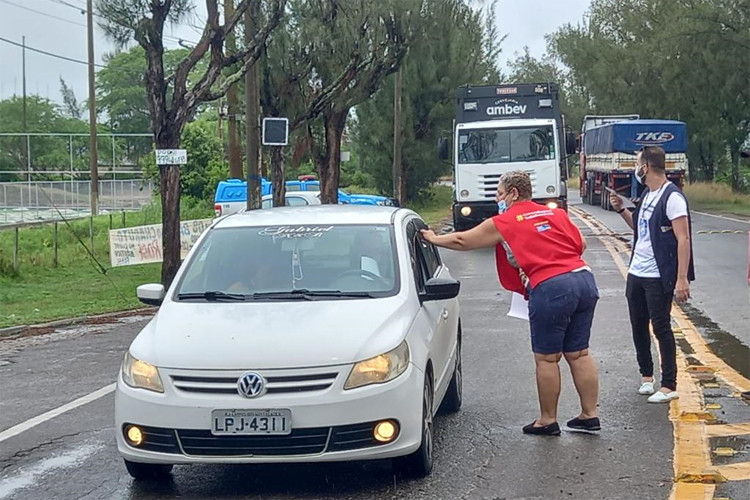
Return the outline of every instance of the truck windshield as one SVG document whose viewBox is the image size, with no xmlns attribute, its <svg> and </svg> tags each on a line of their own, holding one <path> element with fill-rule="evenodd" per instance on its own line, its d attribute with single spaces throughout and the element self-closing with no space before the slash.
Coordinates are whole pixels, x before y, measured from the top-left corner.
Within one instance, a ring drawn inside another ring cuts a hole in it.
<svg viewBox="0 0 750 500">
<path fill-rule="evenodd" d="M 458 159 L 459 163 L 495 163 L 522 162 L 555 159 L 555 146 L 554 135 L 552 126 L 535 127 L 463 130 L 459 132 Z"/>
</svg>

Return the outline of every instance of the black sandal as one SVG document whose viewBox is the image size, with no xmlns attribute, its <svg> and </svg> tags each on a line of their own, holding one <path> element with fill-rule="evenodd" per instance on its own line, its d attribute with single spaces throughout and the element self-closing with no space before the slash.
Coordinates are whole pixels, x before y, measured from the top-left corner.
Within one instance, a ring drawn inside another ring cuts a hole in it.
<svg viewBox="0 0 750 500">
<path fill-rule="evenodd" d="M 557 422 L 544 426 L 535 426 L 536 420 L 531 423 L 523 427 L 523 434 L 543 435 L 554 436 L 559 436 L 561 432 L 559 425 Z"/>
</svg>

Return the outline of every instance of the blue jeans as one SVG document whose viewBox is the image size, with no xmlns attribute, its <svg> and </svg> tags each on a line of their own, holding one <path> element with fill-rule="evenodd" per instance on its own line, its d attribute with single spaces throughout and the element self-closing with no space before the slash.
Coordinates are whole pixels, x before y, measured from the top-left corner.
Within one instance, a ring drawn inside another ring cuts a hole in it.
<svg viewBox="0 0 750 500">
<path fill-rule="evenodd" d="M 566 273 L 544 281 L 531 290 L 529 300 L 529 315 L 531 331 L 532 352 L 539 354 L 551 354 L 581 351 L 589 347 L 590 334 L 596 305 L 599 298 L 598 290 L 593 274 L 588 271 Z"/>
</svg>

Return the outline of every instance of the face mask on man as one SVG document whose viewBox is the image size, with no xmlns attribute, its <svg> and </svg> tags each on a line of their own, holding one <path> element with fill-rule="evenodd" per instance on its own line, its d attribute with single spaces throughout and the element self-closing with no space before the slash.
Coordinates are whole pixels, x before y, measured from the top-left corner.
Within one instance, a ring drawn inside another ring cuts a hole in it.
<svg viewBox="0 0 750 500">
<path fill-rule="evenodd" d="M 635 176 L 638 183 L 642 185 L 645 183 L 646 175 L 646 173 L 645 168 L 644 169 L 638 170 L 635 172 Z M 642 165 L 645 167 L 647 165 Z"/>
</svg>

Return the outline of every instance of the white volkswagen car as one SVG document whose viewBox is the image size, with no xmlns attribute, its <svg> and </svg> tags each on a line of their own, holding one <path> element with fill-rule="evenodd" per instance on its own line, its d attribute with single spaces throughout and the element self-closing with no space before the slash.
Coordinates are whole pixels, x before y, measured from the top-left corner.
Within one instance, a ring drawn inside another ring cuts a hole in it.
<svg viewBox="0 0 750 500">
<path fill-rule="evenodd" d="M 457 411 L 461 405 L 461 332 L 458 300 L 459 282 L 453 279 L 435 247 L 422 240 L 418 230 L 426 226 L 417 214 L 406 209 L 373 206 L 327 205 L 280 208 L 236 214 L 216 220 L 194 245 L 168 291 L 156 283 L 138 287 L 139 300 L 161 308 L 135 339 L 125 356 L 117 383 L 115 413 L 118 448 L 132 477 L 155 478 L 167 475 L 175 464 L 222 463 L 319 462 L 379 459 L 394 459 L 394 465 L 418 476 L 430 473 L 433 461 L 433 417 L 440 406 L 447 411 Z"/>
</svg>

